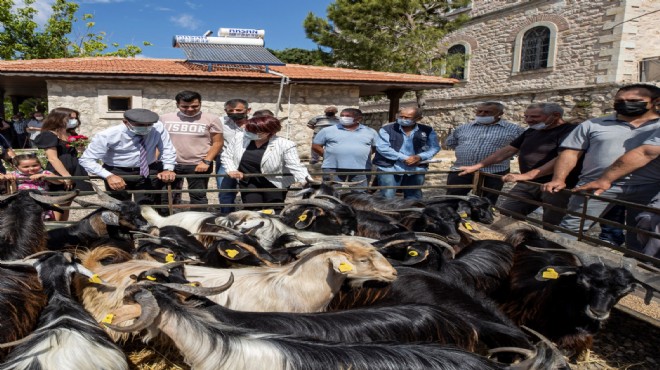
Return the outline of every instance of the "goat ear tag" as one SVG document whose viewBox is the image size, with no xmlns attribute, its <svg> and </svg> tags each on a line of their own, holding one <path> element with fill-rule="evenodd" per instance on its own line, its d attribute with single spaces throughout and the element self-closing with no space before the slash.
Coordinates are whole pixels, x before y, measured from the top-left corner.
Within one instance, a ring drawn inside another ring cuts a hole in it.
<svg viewBox="0 0 660 370">
<path fill-rule="evenodd" d="M 298 219 L 300 222 L 304 222 L 307 218 L 307 214 L 303 213 L 305 214 L 301 214 L 298 218 Z"/>
<path fill-rule="evenodd" d="M 316 216 L 309 217 L 308 215 L 308 211 L 304 211 L 301 215 L 298 216 L 298 220 L 295 224 L 294 226 L 298 229 L 304 229 L 310 226 L 314 220 Z"/>
<path fill-rule="evenodd" d="M 346 272 L 352 271 L 353 270 L 353 266 L 349 263 L 343 262 L 339 264 L 339 271 L 343 273 Z"/>
<path fill-rule="evenodd" d="M 264 209 L 259 212 L 265 214 L 270 215 L 274 214 L 274 209 Z"/>
<path fill-rule="evenodd" d="M 166 255 L 165 260 L 168 263 L 170 263 L 175 261 L 174 256 L 174 254 L 170 254 L 172 253 Z"/>
<path fill-rule="evenodd" d="M 155 281 L 158 279 L 152 276 L 148 275 L 147 277 L 146 275 L 146 279 L 151 281 Z"/>
<path fill-rule="evenodd" d="M 237 256 L 239 253 L 240 252 L 234 249 L 226 249 L 225 252 L 229 258 L 233 258 Z"/>
<path fill-rule="evenodd" d="M 409 250 L 408 253 L 409 256 L 414 257 L 416 257 L 420 254 L 417 251 L 413 250 Z"/>
<path fill-rule="evenodd" d="M 112 314 L 108 314 L 102 319 L 101 323 L 110 324 L 112 324 L 113 318 L 114 320 L 114 315 Z"/>
<path fill-rule="evenodd" d="M 546 270 L 542 272 L 542 278 L 547 279 L 557 279 L 559 278 L 559 274 L 552 268 L 547 268 Z"/>
<path fill-rule="evenodd" d="M 97 284 L 102 284 L 102 281 L 97 274 L 93 274 L 89 279 L 89 282 Z"/>
<path fill-rule="evenodd" d="M 460 212 L 459 215 L 461 218 L 466 219 L 468 216 L 466 212 Z"/>
</svg>

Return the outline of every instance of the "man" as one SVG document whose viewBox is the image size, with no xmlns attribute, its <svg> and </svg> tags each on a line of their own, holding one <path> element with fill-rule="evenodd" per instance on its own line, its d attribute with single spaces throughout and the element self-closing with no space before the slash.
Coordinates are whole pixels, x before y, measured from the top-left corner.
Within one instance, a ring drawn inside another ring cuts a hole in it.
<svg viewBox="0 0 660 370">
<path fill-rule="evenodd" d="M 202 101 L 201 95 L 197 92 L 191 91 L 181 91 L 175 97 L 176 104 L 179 111 L 163 115 L 160 118 L 169 134 L 177 154 L 176 165 L 173 171 L 178 175 L 172 186 L 173 189 L 183 189 L 184 177 L 188 184 L 188 189 L 193 191 L 189 192 L 190 204 L 208 204 L 206 193 L 208 186 L 208 178 L 192 178 L 181 175 L 198 174 L 210 174 L 213 169 L 213 161 L 223 148 L 223 127 L 218 116 L 201 111 Z M 174 199 L 177 204 L 181 202 L 181 193 L 176 193 Z M 197 192 L 193 190 L 204 190 Z M 204 209 L 193 209 L 199 211 Z"/>
<path fill-rule="evenodd" d="M 555 164 L 553 180 L 543 185 L 543 191 L 555 193 L 567 187 L 565 177 L 574 168 L 580 157 L 584 157 L 583 165 L 578 184 L 578 190 L 582 185 L 599 179 L 610 165 L 623 154 L 641 145 L 651 138 L 660 126 L 660 116 L 653 107 L 660 99 L 660 88 L 652 85 L 634 84 L 620 88 L 614 98 L 614 107 L 616 114 L 599 118 L 593 118 L 582 123 L 573 131 L 561 145 L 562 150 Z M 656 165 L 643 167 L 627 176 L 611 181 L 611 187 L 600 194 L 602 197 L 623 200 L 640 204 L 648 204 L 660 189 L 660 169 Z M 588 201 L 587 214 L 593 216 L 603 215 L 611 206 L 605 201 L 594 199 Z M 572 215 L 566 215 L 559 226 L 577 232 L 580 227 L 580 218 Z M 576 212 L 582 212 L 585 197 L 579 194 L 573 194 L 567 209 Z M 625 237 L 628 248 L 641 250 L 634 234 L 629 232 Z M 633 226 L 639 210 L 628 208 L 626 214 L 626 223 Z M 583 232 L 587 230 L 594 223 L 585 221 Z"/>
<path fill-rule="evenodd" d="M 124 112 L 123 124 L 113 126 L 95 134 L 80 159 L 80 163 L 90 175 L 99 176 L 104 179 L 106 188 L 111 190 L 110 195 L 120 200 L 131 200 L 131 195 L 125 190 L 159 190 L 163 187 L 162 183 L 172 183 L 176 177 L 174 171 L 176 152 L 168 133 L 164 128 L 157 114 L 147 109 L 132 109 Z M 160 195 L 154 194 L 134 193 L 134 201 L 138 203 L 160 204 Z M 139 178 L 123 178 L 131 175 L 139 175 Z M 99 164 L 98 160 L 103 161 L 103 165 Z M 156 175 L 155 179 L 149 176 Z"/>
<path fill-rule="evenodd" d="M 323 158 L 322 169 L 324 173 L 339 172 L 362 172 L 371 170 L 371 162 L 370 158 L 377 134 L 375 130 L 361 124 L 364 115 L 359 109 L 347 108 L 340 113 L 339 123 L 321 130 L 315 137 L 312 146 L 312 151 Z M 368 186 L 368 180 L 365 174 L 346 175 L 324 176 L 324 180 L 345 181 L 355 182 L 363 181 L 359 186 Z"/>
<path fill-rule="evenodd" d="M 14 138 L 13 147 L 17 149 L 22 149 L 28 147 L 28 141 L 29 135 L 26 131 L 27 122 L 23 113 L 19 111 L 14 117 L 12 121 L 13 130 L 16 134 Z"/>
<path fill-rule="evenodd" d="M 508 145 L 500 149 L 475 165 L 458 167 L 461 171 L 458 176 L 463 176 L 508 159 L 518 154 L 518 158 L 521 174 L 507 174 L 501 179 L 505 182 L 532 181 L 542 184 L 551 180 L 552 168 L 557 157 L 560 144 L 572 130 L 578 126 L 566 123 L 563 119 L 564 110 L 557 103 L 535 103 L 528 106 L 525 112 L 524 119 L 529 128 Z M 535 184 L 517 183 L 507 194 L 530 200 L 540 202 L 564 209 L 571 195 L 565 192 L 557 193 L 545 193 L 541 191 L 540 186 Z M 507 197 L 501 204 L 502 209 L 524 215 L 528 215 L 539 207 L 527 202 Z M 543 207 L 543 221 L 552 225 L 558 225 L 563 216 L 563 212 Z M 569 182 L 575 185 L 579 171 L 572 171 Z"/>
<path fill-rule="evenodd" d="M 452 167 L 447 179 L 447 185 L 471 185 L 474 180 L 474 174 L 467 174 L 461 175 L 460 167 L 475 165 L 508 144 L 523 133 L 525 129 L 501 118 L 504 113 L 504 105 L 496 102 L 486 102 L 478 105 L 476 111 L 476 117 L 474 121 L 458 127 L 447 137 L 445 144 L 448 149 L 455 149 L 456 161 Z M 510 156 L 501 161 L 479 169 L 483 172 L 503 176 L 509 173 L 510 163 Z M 504 184 L 499 178 L 487 176 L 484 180 L 484 187 L 500 191 Z M 447 195 L 466 195 L 470 192 L 470 188 L 447 189 Z M 496 204 L 498 198 L 497 194 L 485 192 L 483 196 L 490 200 L 492 204 Z"/>
<path fill-rule="evenodd" d="M 32 118 L 27 124 L 25 131 L 29 134 L 30 146 L 35 147 L 33 143 L 34 139 L 40 134 L 42 129 L 44 117 L 44 113 L 37 111 L 32 114 Z"/>
<path fill-rule="evenodd" d="M 420 186 L 424 184 L 426 174 L 393 174 L 387 172 L 408 171 L 424 171 L 428 170 L 428 164 L 423 162 L 429 160 L 439 152 L 440 148 L 437 135 L 431 126 L 417 123 L 423 118 L 421 108 L 411 107 L 400 109 L 396 122 L 385 125 L 379 131 L 376 140 L 376 152 L 373 162 L 379 169 L 378 182 L 379 186 Z M 415 189 L 403 189 L 404 199 L 421 199 L 422 195 L 421 188 Z M 396 191 L 393 187 L 388 189 L 381 189 L 381 194 L 387 198 L 394 198 Z"/>
<path fill-rule="evenodd" d="M 243 133 L 243 127 L 247 121 L 250 110 L 247 100 L 235 98 L 230 100 L 225 103 L 224 108 L 226 115 L 223 121 L 223 131 L 224 147 L 226 147 L 233 139 L 237 133 Z M 238 185 L 238 181 L 228 176 L 225 176 L 216 178 L 218 190 L 235 190 Z M 219 192 L 219 203 L 227 205 L 234 204 L 236 196 L 236 191 L 230 192 Z M 216 161 L 219 165 L 216 166 L 216 174 L 226 175 L 226 171 L 221 164 L 221 153 L 217 156 Z M 233 206 L 226 206 L 219 208 L 224 215 L 235 210 Z"/>
<path fill-rule="evenodd" d="M 333 126 L 339 124 L 339 119 L 335 116 L 338 111 L 337 107 L 333 106 L 329 106 L 324 109 L 324 115 L 315 117 L 309 120 L 306 126 L 315 131 L 312 138 L 312 142 L 314 142 L 314 139 L 319 132 L 324 128 Z M 319 160 L 319 156 L 323 155 L 318 153 L 312 146 L 310 164 L 316 164 Z"/>
</svg>

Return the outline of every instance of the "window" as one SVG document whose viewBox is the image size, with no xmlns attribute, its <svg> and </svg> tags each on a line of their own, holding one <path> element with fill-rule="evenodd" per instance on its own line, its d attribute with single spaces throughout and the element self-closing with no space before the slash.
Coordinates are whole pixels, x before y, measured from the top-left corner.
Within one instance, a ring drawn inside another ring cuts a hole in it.
<svg viewBox="0 0 660 370">
<path fill-rule="evenodd" d="M 456 44 L 449 48 L 447 52 L 447 65 L 446 67 L 449 72 L 447 77 L 463 80 L 465 79 L 466 55 L 467 54 L 465 45 L 460 44 Z"/>
<path fill-rule="evenodd" d="M 550 45 L 550 39 L 551 33 L 549 28 L 542 26 L 537 26 L 525 32 L 522 41 L 520 71 L 534 70 L 548 67 L 548 60 Z"/>
<path fill-rule="evenodd" d="M 132 97 L 114 97 L 108 96 L 107 106 L 109 112 L 122 112 L 128 110 L 132 108 Z"/>
</svg>

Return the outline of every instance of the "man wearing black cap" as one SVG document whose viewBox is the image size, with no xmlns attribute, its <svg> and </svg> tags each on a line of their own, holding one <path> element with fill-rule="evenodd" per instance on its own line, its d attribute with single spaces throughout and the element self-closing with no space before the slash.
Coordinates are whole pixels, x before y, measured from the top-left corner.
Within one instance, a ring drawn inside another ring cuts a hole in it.
<svg viewBox="0 0 660 370">
<path fill-rule="evenodd" d="M 123 124 L 110 127 L 94 135 L 79 161 L 89 174 L 99 176 L 105 179 L 106 189 L 111 189 L 110 195 L 121 200 L 130 200 L 132 196 L 125 190 L 157 190 L 162 188 L 162 183 L 169 183 L 174 181 L 176 176 L 173 171 L 176 159 L 176 153 L 168 133 L 164 128 L 157 114 L 147 109 L 131 109 L 124 113 Z M 156 194 L 146 194 L 134 193 L 135 202 L 141 203 L 160 204 L 160 196 Z M 130 175 L 138 175 L 140 178 L 122 178 Z M 103 161 L 102 165 L 97 162 Z"/>
<path fill-rule="evenodd" d="M 339 124 L 339 119 L 335 116 L 338 111 L 337 107 L 333 106 L 329 106 L 324 109 L 324 115 L 314 117 L 308 121 L 307 126 L 315 131 L 311 140 L 313 141 L 315 137 L 322 129 Z M 313 150 L 311 150 L 311 155 L 310 164 L 315 164 L 319 162 L 320 156 Z"/>
</svg>

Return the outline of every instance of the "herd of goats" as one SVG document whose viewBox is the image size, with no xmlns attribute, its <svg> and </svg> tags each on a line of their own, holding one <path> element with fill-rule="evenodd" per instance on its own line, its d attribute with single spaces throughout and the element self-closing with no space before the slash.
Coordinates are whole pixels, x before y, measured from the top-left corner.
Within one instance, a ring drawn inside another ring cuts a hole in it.
<svg viewBox="0 0 660 370">
<path fill-rule="evenodd" d="M 655 293 L 651 285 L 637 274 L 634 261 L 622 258 L 621 267 L 612 267 L 589 255 L 577 253 L 548 240 L 532 228 L 515 230 L 505 241 L 493 240 L 467 241 L 457 230 L 465 222 L 493 223 L 495 211 L 486 198 L 441 196 L 419 201 L 397 199 L 389 200 L 365 193 L 339 192 L 328 182 L 305 189 L 279 212 L 238 210 L 225 215 L 190 211 L 162 217 L 152 207 L 115 199 L 100 191 L 94 201 L 73 200 L 82 205 L 99 208 L 71 226 L 46 231 L 41 214 L 77 197 L 77 192 L 57 197 L 27 190 L 0 197 L 0 369 L 130 369 L 122 343 L 138 339 L 160 348 L 175 348 L 191 369 L 568 369 L 567 358 L 587 351 L 614 304 L 637 287 L 646 289 L 647 305 Z"/>
</svg>

